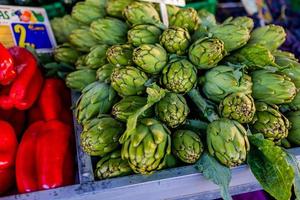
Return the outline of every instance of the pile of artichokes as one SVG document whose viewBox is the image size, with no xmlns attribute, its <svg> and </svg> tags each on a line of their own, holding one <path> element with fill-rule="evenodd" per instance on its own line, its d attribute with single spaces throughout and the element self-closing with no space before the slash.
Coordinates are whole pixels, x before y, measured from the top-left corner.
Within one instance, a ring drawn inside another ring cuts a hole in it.
<svg viewBox="0 0 300 200">
<path fill-rule="evenodd" d="M 218 25 L 214 16 L 206 11 L 168 6 L 170 27 L 165 27 L 160 18 L 158 6 L 150 3 L 127 0 L 103 1 L 96 5 L 86 1 L 76 4 L 71 15 L 51 21 L 57 39 L 61 44 L 55 51 L 56 60 L 74 65 L 76 70 L 66 77 L 66 85 L 73 90 L 81 93 L 75 109 L 76 116 L 83 129 L 81 136 L 82 149 L 89 155 L 99 157 L 99 161 L 95 168 L 95 175 L 100 179 L 108 178 L 136 173 L 147 174 L 171 166 L 167 164 L 169 159 L 176 159 L 176 165 L 195 164 L 205 150 L 221 163 L 229 168 L 245 163 L 250 147 L 247 134 L 260 133 L 277 144 L 300 145 L 300 133 L 298 129 L 300 104 L 300 65 L 292 54 L 277 50 L 285 39 L 285 33 L 281 26 L 271 25 L 254 29 L 253 20 L 247 17 L 230 18 Z M 206 127 L 191 126 L 191 121 L 203 121 Z"/>
</svg>

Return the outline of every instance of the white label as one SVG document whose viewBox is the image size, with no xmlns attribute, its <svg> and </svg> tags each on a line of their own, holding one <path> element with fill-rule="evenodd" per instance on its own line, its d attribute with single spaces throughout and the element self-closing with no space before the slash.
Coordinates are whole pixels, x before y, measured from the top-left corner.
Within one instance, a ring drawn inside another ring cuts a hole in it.
<svg viewBox="0 0 300 200">
<path fill-rule="evenodd" d="M 257 5 L 255 0 L 242 0 L 242 2 L 244 6 L 244 7 L 246 10 L 248 14 L 253 15 L 253 14 L 258 12 L 258 10 Z"/>
<path fill-rule="evenodd" d="M 143 1 L 149 2 L 160 3 L 172 5 L 181 6 L 185 6 L 186 4 L 185 0 L 140 0 Z"/>
</svg>

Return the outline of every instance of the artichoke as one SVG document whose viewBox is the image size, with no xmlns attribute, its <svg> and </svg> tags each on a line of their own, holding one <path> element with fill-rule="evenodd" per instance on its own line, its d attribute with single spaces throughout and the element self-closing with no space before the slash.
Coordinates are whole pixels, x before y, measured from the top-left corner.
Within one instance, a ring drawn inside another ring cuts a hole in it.
<svg viewBox="0 0 300 200">
<path fill-rule="evenodd" d="M 172 136 L 172 153 L 182 161 L 186 163 L 193 164 L 197 162 L 197 161 L 200 157 L 202 153 L 204 148 L 200 138 L 195 132 L 188 130 L 177 130 Z"/>
<path fill-rule="evenodd" d="M 155 109 L 156 114 L 159 119 L 167 125 L 172 128 L 175 128 L 184 123 L 188 115 L 189 111 L 190 111 L 186 101 L 183 95 L 174 93 L 167 93 L 163 99 L 162 99 L 156 104 Z"/>
<path fill-rule="evenodd" d="M 169 22 L 171 18 L 171 17 L 175 15 L 180 9 L 180 8 L 174 5 L 166 5 L 168 16 Z M 160 5 L 159 3 L 155 3 L 155 9 L 156 9 L 159 14 L 160 12 Z"/>
<path fill-rule="evenodd" d="M 244 27 L 248 29 L 250 32 L 254 28 L 254 24 L 253 20 L 249 17 L 243 16 L 234 18 L 231 17 L 229 18 L 224 21 L 223 24 L 232 24 L 238 26 Z"/>
<path fill-rule="evenodd" d="M 58 46 L 57 46 L 54 51 L 54 57 L 57 62 L 61 62 L 69 64 L 74 64 L 77 60 L 77 59 L 80 55 L 80 54 L 76 49 L 72 48 L 72 46 L 66 43 L 63 44 Z"/>
<path fill-rule="evenodd" d="M 114 18 L 103 18 L 105 19 L 100 19 L 95 21 L 91 23 L 90 30 L 94 37 L 101 43 L 111 45 L 119 44 L 124 43 L 126 42 L 126 38 L 128 29 L 128 26 L 122 21 L 118 19 Z"/>
<path fill-rule="evenodd" d="M 201 22 L 196 10 L 192 8 L 181 8 L 176 14 L 171 17 L 170 21 L 170 25 L 187 29 L 189 32 L 193 32 L 199 28 Z"/>
<path fill-rule="evenodd" d="M 128 23 L 132 25 L 132 26 L 142 24 L 150 24 L 160 26 L 162 26 L 162 22 L 160 21 L 160 17 L 158 12 L 155 9 L 151 3 L 142 2 L 138 2 L 136 1 L 127 6 L 123 11 L 123 14 Z"/>
<path fill-rule="evenodd" d="M 108 48 L 108 46 L 106 45 L 98 45 L 93 47 L 92 47 L 90 51 L 86 56 L 84 62 L 86 66 L 92 69 L 97 69 L 99 68 L 107 62 L 106 59 L 106 52 Z"/>
<path fill-rule="evenodd" d="M 134 67 L 130 66 L 125 66 L 127 67 L 120 67 L 122 68 L 116 67 L 113 71 L 113 72 L 111 76 L 111 84 L 114 89 L 118 92 L 120 96 L 124 96 L 139 95 L 143 93 L 145 89 L 145 83 L 147 82 L 148 78 L 146 74 L 140 70 Z"/>
<path fill-rule="evenodd" d="M 99 7 L 88 4 L 85 2 L 78 2 L 73 8 L 71 13 L 72 17 L 78 21 L 87 25 L 88 25 L 95 20 L 101 18 L 103 18 L 105 14 L 104 11 L 104 9 L 102 9 Z"/>
<path fill-rule="evenodd" d="M 157 74 L 166 66 L 168 59 L 168 55 L 164 48 L 162 47 L 158 44 L 154 45 L 150 44 L 144 44 L 133 50 L 133 62 L 142 70 L 147 73 L 153 74 Z"/>
<path fill-rule="evenodd" d="M 121 156 L 121 152 L 118 150 L 114 152 L 113 152 L 108 155 L 107 155 L 99 160 L 96 166 L 95 174 L 97 178 L 101 180 L 104 179 L 115 177 L 125 176 L 126 175 L 130 175 L 132 172 L 132 170 L 126 160 L 122 160 Z"/>
<path fill-rule="evenodd" d="M 104 65 L 97 70 L 96 75 L 97 80 L 99 80 L 101 82 L 109 83 L 111 82 L 110 78 L 113 71 L 114 69 L 116 67 L 110 64 L 106 64 Z"/>
<path fill-rule="evenodd" d="M 224 165 L 229 167 L 233 167 L 241 164 L 245 162 L 248 152 L 250 148 L 249 142 L 247 136 L 247 132 L 243 126 L 239 123 L 233 120 L 230 120 L 225 118 L 221 118 L 221 119 L 214 121 L 208 125 L 207 130 L 207 142 L 209 153 L 217 158 Z"/>
<path fill-rule="evenodd" d="M 68 74 L 65 81 L 68 88 L 69 88 L 76 91 L 81 91 L 87 86 L 92 83 L 96 81 L 96 72 L 95 70 L 87 69 L 83 69 L 81 70 L 75 71 Z"/>
<path fill-rule="evenodd" d="M 71 33 L 69 37 L 70 43 L 74 46 L 80 51 L 87 52 L 89 52 L 91 47 L 95 46 L 98 42 L 97 41 L 93 36 L 87 27 L 81 27 L 83 28 L 76 29 L 73 31 Z"/>
<path fill-rule="evenodd" d="M 291 124 L 291 129 L 289 131 L 287 139 L 292 143 L 298 146 L 300 145 L 300 130 L 299 132 L 300 124 L 300 111 L 295 111 L 297 112 L 291 112 L 287 114 L 287 117 Z"/>
<path fill-rule="evenodd" d="M 286 36 L 286 34 L 283 27 L 275 25 L 271 24 L 273 25 L 269 25 L 257 28 L 251 33 L 251 37 L 249 41 L 249 44 L 257 44 L 261 45 L 265 47 L 269 50 L 272 51 L 278 48 L 284 43 Z"/>
<path fill-rule="evenodd" d="M 124 132 L 124 128 L 122 124 L 116 120 L 108 116 L 103 116 L 99 118 L 95 118 L 91 120 L 86 122 L 83 127 L 83 130 L 80 136 L 81 144 L 82 149 L 89 155 L 94 156 L 103 156 L 113 151 L 118 148 L 119 144 L 119 139 L 123 132 Z"/>
<path fill-rule="evenodd" d="M 207 28 L 214 26 L 217 24 L 216 19 L 214 15 L 208 11 L 204 9 L 202 9 L 197 12 L 199 13 L 197 13 L 201 21 L 201 26 L 203 26 Z"/>
<path fill-rule="evenodd" d="M 135 1 L 133 0 L 108 0 L 106 6 L 106 13 L 110 16 L 120 18 L 122 19 L 123 18 L 122 11 L 131 3 Z"/>
<path fill-rule="evenodd" d="M 75 63 L 76 69 L 88 68 L 85 66 L 85 59 L 87 55 L 82 55 L 78 57 Z"/>
<path fill-rule="evenodd" d="M 104 114 L 109 112 L 116 101 L 117 99 L 117 95 L 115 91 L 113 90 L 111 86 L 105 83 L 94 82 L 89 85 L 82 90 L 82 94 L 78 100 L 76 107 L 75 114 L 77 119 L 80 124 L 84 124 L 88 121 L 96 117 L 100 114 Z"/>
<path fill-rule="evenodd" d="M 202 38 L 193 43 L 189 49 L 189 58 L 192 63 L 197 66 L 198 69 L 209 69 L 216 66 L 218 62 L 222 60 L 226 53 L 224 48 L 224 44 L 221 40 L 214 38 Z"/>
<path fill-rule="evenodd" d="M 219 112 L 222 117 L 235 120 L 242 124 L 251 122 L 254 116 L 256 110 L 254 101 L 251 95 L 250 94 L 238 93 L 233 93 L 224 98 L 220 103 L 219 108 Z"/>
<path fill-rule="evenodd" d="M 97 7 L 104 8 L 108 2 L 108 0 L 85 0 L 86 3 L 92 5 L 96 6 Z"/>
<path fill-rule="evenodd" d="M 252 73 L 253 87 L 253 95 L 254 99 L 270 104 L 280 104 L 287 103 L 291 102 L 294 98 L 297 92 L 297 90 L 294 83 L 289 78 L 284 75 L 275 74 L 275 73 L 265 70 L 257 70 L 259 71 L 255 71 Z"/>
<path fill-rule="evenodd" d="M 171 143 L 170 132 L 163 124 L 158 121 L 154 119 L 148 118 L 140 120 L 136 127 L 133 131 L 131 136 L 125 142 L 122 146 L 122 152 L 121 150 L 122 159 L 127 159 L 131 168 L 132 168 L 134 172 L 144 174 L 150 174 L 157 170 L 161 169 L 165 165 L 166 161 L 166 157 L 171 153 Z"/>
<path fill-rule="evenodd" d="M 251 128 L 254 133 L 261 133 L 265 136 L 264 137 L 275 142 L 280 142 L 280 141 L 288 136 L 288 129 L 290 128 L 290 124 L 288 120 L 285 116 L 280 113 L 278 108 L 276 105 L 272 105 L 272 106 L 262 102 L 256 102 L 256 113 L 253 120 Z"/>
<path fill-rule="evenodd" d="M 127 44 L 122 44 L 124 45 L 116 45 L 112 46 L 108 49 L 106 53 L 107 59 L 111 64 L 117 66 L 117 67 L 130 65 L 133 64 L 132 59 L 133 50 L 132 46 Z"/>
<path fill-rule="evenodd" d="M 135 46 L 139 46 L 143 44 L 152 44 L 159 43 L 159 38 L 162 33 L 162 32 L 160 29 L 153 25 L 139 25 L 135 26 L 131 29 L 128 32 L 128 42 L 133 45 Z"/>
<path fill-rule="evenodd" d="M 245 74 L 238 69 L 236 69 L 232 66 L 217 66 L 219 67 L 212 68 L 210 71 L 206 72 L 204 79 L 203 91 L 206 96 L 210 99 L 216 102 L 220 102 L 222 100 L 227 96 L 230 94 L 238 92 L 242 92 L 246 94 L 251 94 L 252 90 L 252 86 L 251 77 Z"/>
<path fill-rule="evenodd" d="M 176 59 L 171 61 L 170 62 L 164 69 L 163 69 L 161 78 L 161 82 L 164 87 L 169 90 L 176 93 L 186 93 L 190 91 L 196 84 L 197 80 L 197 71 L 194 65 L 187 60 L 185 59 L 178 60 Z"/>
<path fill-rule="evenodd" d="M 127 96 L 129 97 L 125 97 L 120 101 L 113 106 L 112 111 L 112 115 L 117 119 L 121 121 L 126 122 L 129 116 L 130 116 L 136 112 L 139 109 L 147 104 L 147 98 L 139 96 Z M 147 109 L 140 117 L 140 118 L 144 118 L 151 117 L 153 113 L 153 110 L 151 109 Z"/>
<path fill-rule="evenodd" d="M 286 105 L 284 106 L 286 106 L 290 109 L 295 111 L 300 110 L 300 93 L 298 88 L 298 91 L 295 97 L 292 101 L 293 102 L 291 102 Z"/>
<path fill-rule="evenodd" d="M 181 55 L 185 54 L 190 44 L 191 40 L 191 38 L 187 30 L 184 29 L 179 27 L 170 27 L 164 31 L 160 37 L 160 44 L 170 53 L 176 53 L 177 55 Z"/>
</svg>

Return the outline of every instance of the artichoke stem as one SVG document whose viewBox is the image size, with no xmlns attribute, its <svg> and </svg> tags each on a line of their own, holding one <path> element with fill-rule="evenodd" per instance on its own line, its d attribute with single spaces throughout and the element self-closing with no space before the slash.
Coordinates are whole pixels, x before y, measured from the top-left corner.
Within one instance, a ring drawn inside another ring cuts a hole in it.
<svg viewBox="0 0 300 200">
<path fill-rule="evenodd" d="M 185 125 L 184 123 L 184 127 L 190 128 L 194 130 L 196 130 L 201 132 L 202 131 L 206 131 L 208 124 L 207 122 L 204 122 L 200 120 L 188 119 L 187 118 Z"/>
</svg>

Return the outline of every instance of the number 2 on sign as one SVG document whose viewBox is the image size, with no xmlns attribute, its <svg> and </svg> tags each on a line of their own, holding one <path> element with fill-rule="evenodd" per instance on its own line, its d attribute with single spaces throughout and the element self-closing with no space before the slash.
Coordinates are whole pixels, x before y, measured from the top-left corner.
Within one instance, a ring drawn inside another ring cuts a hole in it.
<svg viewBox="0 0 300 200">
<path fill-rule="evenodd" d="M 30 46 L 34 48 L 36 46 L 33 44 L 27 43 L 25 42 L 26 38 L 26 31 L 25 27 L 19 24 L 14 26 L 14 30 L 15 32 L 20 34 L 20 37 L 18 42 L 18 46 L 23 47 Z"/>
</svg>

